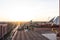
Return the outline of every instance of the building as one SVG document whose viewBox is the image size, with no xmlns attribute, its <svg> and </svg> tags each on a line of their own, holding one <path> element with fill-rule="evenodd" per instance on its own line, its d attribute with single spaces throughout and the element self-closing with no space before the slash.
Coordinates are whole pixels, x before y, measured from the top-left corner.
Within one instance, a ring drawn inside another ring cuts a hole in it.
<svg viewBox="0 0 60 40">
<path fill-rule="evenodd" d="M 7 24 L 0 24 L 0 38 L 2 38 L 7 32 Z"/>
</svg>

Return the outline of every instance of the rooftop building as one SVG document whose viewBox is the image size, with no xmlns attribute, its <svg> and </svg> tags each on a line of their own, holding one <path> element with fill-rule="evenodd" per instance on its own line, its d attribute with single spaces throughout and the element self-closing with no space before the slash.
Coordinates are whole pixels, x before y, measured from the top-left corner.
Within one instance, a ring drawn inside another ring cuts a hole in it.
<svg viewBox="0 0 60 40">
<path fill-rule="evenodd" d="M 51 22 L 57 25 L 59 25 L 59 16 L 53 18 L 48 22 Z"/>
</svg>

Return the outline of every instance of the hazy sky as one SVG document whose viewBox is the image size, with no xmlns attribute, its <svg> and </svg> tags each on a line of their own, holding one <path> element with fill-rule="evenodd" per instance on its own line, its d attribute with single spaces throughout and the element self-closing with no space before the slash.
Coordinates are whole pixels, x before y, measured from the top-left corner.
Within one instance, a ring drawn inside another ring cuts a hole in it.
<svg viewBox="0 0 60 40">
<path fill-rule="evenodd" d="M 59 0 L 0 0 L 0 21 L 24 21 L 35 20 L 42 21 L 47 20 L 55 16 L 58 16 L 59 14 Z"/>
</svg>

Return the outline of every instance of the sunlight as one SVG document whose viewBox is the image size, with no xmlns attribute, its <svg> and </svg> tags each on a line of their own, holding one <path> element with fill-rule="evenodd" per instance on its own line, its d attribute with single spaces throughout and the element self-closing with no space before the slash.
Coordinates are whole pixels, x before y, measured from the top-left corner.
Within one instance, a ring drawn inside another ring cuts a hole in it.
<svg viewBox="0 0 60 40">
<path fill-rule="evenodd" d="M 6 1 L 8 2 L 4 1 L 4 3 L 2 0 L 1 2 L 3 2 L 3 6 L 2 3 L 0 5 L 1 5 L 0 8 L 0 19 L 1 19 L 0 22 L 1 20 L 6 21 L 23 21 L 36 20 L 37 22 L 37 20 L 41 21 L 42 19 L 42 21 L 46 20 L 47 21 L 48 21 L 48 17 L 52 18 L 59 15 L 59 7 L 58 3 L 60 2 L 56 1 L 51 1 L 53 2 L 49 1 L 44 1 L 46 2 L 42 1 L 40 1 L 34 0 L 36 1 L 32 0 L 34 1 L 30 0 L 30 1 L 25 0 L 27 1 L 17 0 L 19 1 L 15 0 L 17 1 L 12 0 L 10 1 Z M 51 3 L 52 3 L 52 4 L 51 5 Z M 2 17 L 2 20 L 1 18 Z M 3 20 L 4 19 L 6 20 Z M 9 20 L 7 20 L 7 19 L 8 19 Z M 43 19 L 44 19 L 44 20 L 43 20 Z"/>
</svg>

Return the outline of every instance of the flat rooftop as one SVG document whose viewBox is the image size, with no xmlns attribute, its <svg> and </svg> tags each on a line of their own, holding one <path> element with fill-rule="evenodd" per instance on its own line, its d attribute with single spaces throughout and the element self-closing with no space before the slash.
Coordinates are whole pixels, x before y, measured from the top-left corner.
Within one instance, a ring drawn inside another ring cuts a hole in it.
<svg viewBox="0 0 60 40">
<path fill-rule="evenodd" d="M 24 30 L 26 31 L 17 31 L 17 33 L 13 40 L 50 40 L 37 32 L 33 31 L 28 31 Z"/>
</svg>

